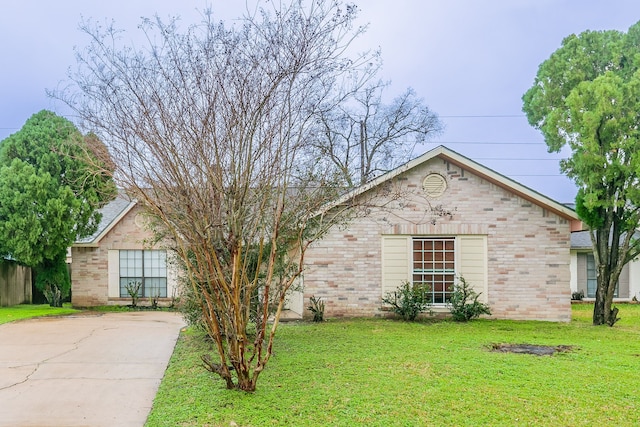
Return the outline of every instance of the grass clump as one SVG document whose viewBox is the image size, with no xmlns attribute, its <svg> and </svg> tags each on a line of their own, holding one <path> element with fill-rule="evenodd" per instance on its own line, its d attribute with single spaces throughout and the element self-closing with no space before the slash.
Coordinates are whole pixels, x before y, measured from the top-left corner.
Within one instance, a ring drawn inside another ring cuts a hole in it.
<svg viewBox="0 0 640 427">
<path fill-rule="evenodd" d="M 402 322 L 379 319 L 330 320 L 323 323 L 291 323 L 281 325 L 272 360 L 254 393 L 227 391 L 224 383 L 201 367 L 200 355 L 213 349 L 200 331 L 190 329 L 181 334 L 146 426 L 276 426 L 357 425 L 380 426 L 476 426 L 480 425 L 507 426 L 515 425 L 566 426 L 613 424 L 628 426 L 640 424 L 637 390 L 640 379 L 640 305 L 620 305 L 621 321 L 613 328 L 591 327 L 590 305 L 574 306 L 574 319 L 571 323 L 525 322 L 480 319 L 470 323 L 447 321 Z M 524 354 L 496 353 L 491 351 L 491 342 L 524 343 L 557 346 L 570 345 L 574 350 L 544 357 Z"/>
<path fill-rule="evenodd" d="M 68 304 L 64 304 L 63 307 L 52 307 L 47 304 L 32 305 L 28 304 L 19 305 L 8 307 L 0 307 L 0 324 L 6 323 L 18 320 L 44 316 L 61 315 L 76 313 L 79 310 L 74 309 Z"/>
</svg>

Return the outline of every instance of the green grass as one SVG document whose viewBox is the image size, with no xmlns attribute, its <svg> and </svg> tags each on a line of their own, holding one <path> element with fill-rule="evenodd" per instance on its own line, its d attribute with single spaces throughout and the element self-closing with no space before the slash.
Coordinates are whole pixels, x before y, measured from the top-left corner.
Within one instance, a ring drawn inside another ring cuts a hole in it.
<svg viewBox="0 0 640 427">
<path fill-rule="evenodd" d="M 622 319 L 614 328 L 590 326 L 592 305 L 576 305 L 573 310 L 574 320 L 568 324 L 483 320 L 462 324 L 447 321 L 414 323 L 386 320 L 333 320 L 322 324 L 294 323 L 280 325 L 274 355 L 258 383 L 258 390 L 252 394 L 225 390 L 222 380 L 200 367 L 199 356 L 209 350 L 200 333 L 190 330 L 181 334 L 146 426 L 351 426 L 356 425 L 379 426 L 590 426 L 602 424 L 630 426 L 640 423 L 640 305 L 620 305 Z M 575 346 L 572 352 L 546 356 L 496 353 L 488 350 L 492 343 L 520 343 Z"/>
<path fill-rule="evenodd" d="M 78 310 L 72 309 L 69 305 L 65 304 L 65 306 L 61 308 L 55 308 L 51 307 L 47 304 L 36 305 L 24 304 L 25 305 L 20 305 L 8 307 L 0 307 L 0 324 L 11 322 L 17 320 L 38 317 L 56 315 L 63 315 L 78 312 Z"/>
</svg>

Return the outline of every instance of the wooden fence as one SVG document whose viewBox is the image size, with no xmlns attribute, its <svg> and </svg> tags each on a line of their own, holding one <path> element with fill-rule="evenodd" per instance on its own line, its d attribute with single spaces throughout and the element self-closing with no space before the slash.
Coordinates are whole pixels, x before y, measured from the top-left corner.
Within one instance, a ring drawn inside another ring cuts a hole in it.
<svg viewBox="0 0 640 427">
<path fill-rule="evenodd" d="M 32 302 L 32 274 L 31 269 L 9 261 L 0 261 L 0 307 L 4 307 L 19 304 Z"/>
</svg>

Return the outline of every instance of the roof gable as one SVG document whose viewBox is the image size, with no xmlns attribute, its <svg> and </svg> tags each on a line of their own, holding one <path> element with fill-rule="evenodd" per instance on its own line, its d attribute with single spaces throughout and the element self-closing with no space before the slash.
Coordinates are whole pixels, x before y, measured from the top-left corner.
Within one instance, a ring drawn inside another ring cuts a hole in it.
<svg viewBox="0 0 640 427">
<path fill-rule="evenodd" d="M 389 181 L 398 176 L 435 158 L 440 158 L 474 174 L 524 199 L 556 214 L 563 218 L 573 221 L 579 221 L 579 218 L 574 210 L 493 170 L 441 145 L 433 149 L 387 173 L 367 183 L 348 192 L 339 198 L 332 206 L 340 205 L 360 195 Z"/>
<path fill-rule="evenodd" d="M 82 239 L 77 240 L 73 246 L 79 247 L 80 246 L 97 246 L 102 238 L 112 230 L 129 211 L 136 205 L 136 201 L 129 198 L 122 194 L 118 194 L 115 199 L 110 202 L 100 209 L 102 216 L 98 229 L 93 234 Z"/>
</svg>

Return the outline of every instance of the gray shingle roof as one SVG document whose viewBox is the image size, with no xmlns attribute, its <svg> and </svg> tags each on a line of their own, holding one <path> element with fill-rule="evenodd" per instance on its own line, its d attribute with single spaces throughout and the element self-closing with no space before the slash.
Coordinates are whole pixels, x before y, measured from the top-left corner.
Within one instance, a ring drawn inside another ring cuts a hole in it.
<svg viewBox="0 0 640 427">
<path fill-rule="evenodd" d="M 77 244 L 81 244 L 94 243 L 96 239 L 116 221 L 123 213 L 131 208 L 136 203 L 123 193 L 119 193 L 116 198 L 99 210 L 103 216 L 96 232 L 89 236 L 76 241 Z"/>
<path fill-rule="evenodd" d="M 588 231 L 580 231 L 576 232 L 571 232 L 571 249 L 591 249 L 592 247 L 591 239 Z"/>
<path fill-rule="evenodd" d="M 571 232 L 571 249 L 592 249 L 592 244 L 590 236 L 588 231 L 581 231 L 577 232 Z M 640 231 L 636 231 L 632 239 L 640 239 Z M 620 242 L 624 238 L 624 234 L 620 238 Z"/>
</svg>

